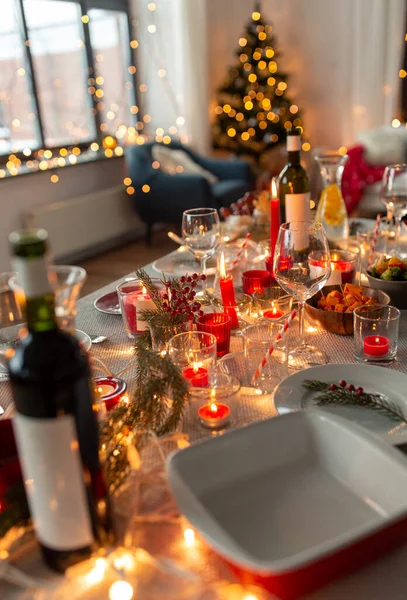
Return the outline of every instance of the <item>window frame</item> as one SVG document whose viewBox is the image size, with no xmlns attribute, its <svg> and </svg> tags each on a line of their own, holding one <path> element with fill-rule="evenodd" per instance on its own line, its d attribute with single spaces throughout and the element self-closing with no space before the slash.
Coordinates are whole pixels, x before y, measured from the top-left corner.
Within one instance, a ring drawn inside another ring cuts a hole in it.
<svg viewBox="0 0 407 600">
<path fill-rule="evenodd" d="M 29 81 L 29 90 L 32 96 L 32 102 L 36 115 L 35 123 L 36 133 L 39 145 L 30 149 L 34 153 L 40 150 L 47 150 L 56 151 L 63 147 L 74 146 L 85 152 L 95 142 L 101 145 L 105 134 L 100 130 L 101 116 L 96 108 L 97 100 L 92 94 L 92 112 L 96 133 L 96 137 L 85 142 L 79 142 L 75 144 L 67 143 L 62 146 L 49 146 L 45 144 L 44 130 L 34 64 L 31 52 L 30 45 L 25 43 L 30 39 L 25 16 L 23 0 L 15 0 L 24 38 L 24 66 L 30 74 Z M 125 15 L 128 29 L 129 41 L 131 41 L 133 33 L 132 28 L 132 19 L 128 0 L 61 0 L 79 5 L 81 18 L 86 15 L 90 9 L 99 9 L 119 12 Z M 95 66 L 91 41 L 90 30 L 87 23 L 81 20 L 81 24 L 86 56 L 87 70 L 83 74 L 85 78 L 83 85 L 87 88 L 87 79 L 94 76 Z M 12 153 L 24 163 L 31 158 L 24 155 L 22 151 L 11 152 L 0 154 L 0 165 L 5 164 Z M 132 97 L 133 104 L 137 105 L 137 80 L 136 73 L 129 73 L 132 85 L 130 93 Z M 129 43 L 129 48 L 123 59 L 128 62 L 128 67 L 135 64 L 135 54 Z M 140 119 L 139 114 L 131 114 L 131 124 L 136 124 Z M 92 160 L 98 160 L 97 156 Z"/>
</svg>

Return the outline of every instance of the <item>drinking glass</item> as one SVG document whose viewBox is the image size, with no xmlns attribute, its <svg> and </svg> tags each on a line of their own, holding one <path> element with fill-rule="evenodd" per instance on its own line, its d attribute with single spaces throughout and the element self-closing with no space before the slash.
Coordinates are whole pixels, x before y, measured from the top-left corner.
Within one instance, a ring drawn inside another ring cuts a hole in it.
<svg viewBox="0 0 407 600">
<path fill-rule="evenodd" d="M 382 180 L 381 195 L 381 199 L 390 214 L 394 216 L 396 225 L 395 232 L 395 241 L 394 254 L 400 254 L 400 235 L 402 218 L 407 214 L 407 164 L 386 165 Z"/>
<path fill-rule="evenodd" d="M 290 352 L 289 361 L 290 366 L 306 368 L 319 364 L 326 364 L 327 356 L 319 349 L 306 343 L 304 332 L 304 311 L 305 301 L 310 298 L 324 286 L 331 274 L 330 252 L 324 226 L 318 222 L 290 222 L 281 225 L 275 251 L 274 262 L 274 271 L 276 279 L 280 286 L 297 300 L 299 305 L 299 346 Z M 318 267 L 313 266 L 317 261 Z"/>
<path fill-rule="evenodd" d="M 356 308 L 354 311 L 354 334 L 355 358 L 358 362 L 371 363 L 387 363 L 391 362 L 396 358 L 398 342 L 400 317 L 400 311 L 396 308 L 392 306 L 374 305 L 365 305 Z"/>
<path fill-rule="evenodd" d="M 187 210 L 183 212 L 182 227 L 183 237 L 185 241 L 185 245 L 191 250 L 196 258 L 200 261 L 202 274 L 206 276 L 206 264 L 208 259 L 214 254 L 216 249 L 220 242 L 220 222 L 217 210 L 212 208 L 197 208 Z M 206 288 L 206 281 L 204 281 L 204 288 Z"/>
<path fill-rule="evenodd" d="M 190 386 L 200 388 L 212 386 L 215 380 L 215 376 L 217 349 L 216 337 L 210 333 L 193 331 L 177 334 L 168 342 L 168 354 L 174 364 L 180 368 L 185 379 L 189 381 Z"/>
<path fill-rule="evenodd" d="M 243 331 L 244 351 L 247 375 L 247 379 L 250 381 L 252 386 L 257 388 L 266 393 L 272 392 L 277 385 L 287 376 L 287 347 L 285 338 L 276 341 L 278 334 L 281 333 L 281 325 L 267 321 L 263 321 L 248 327 Z M 268 351 L 272 342 L 274 346 L 274 351 L 268 358 L 266 363 L 257 379 L 253 379 L 254 374 Z"/>
</svg>

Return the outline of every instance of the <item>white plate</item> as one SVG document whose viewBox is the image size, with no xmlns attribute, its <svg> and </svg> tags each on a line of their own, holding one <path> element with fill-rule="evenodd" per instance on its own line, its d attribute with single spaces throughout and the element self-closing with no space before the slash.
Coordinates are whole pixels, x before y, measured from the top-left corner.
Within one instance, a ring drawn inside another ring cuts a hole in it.
<svg viewBox="0 0 407 600">
<path fill-rule="evenodd" d="M 357 387 L 362 386 L 366 392 L 382 394 L 399 407 L 407 418 L 407 400 L 406 396 L 407 382 L 407 375 L 396 370 L 389 370 L 384 367 L 355 364 L 330 364 L 301 371 L 287 378 L 278 385 L 274 393 L 274 401 L 276 410 L 281 414 L 317 406 L 315 401 L 316 393 L 309 391 L 302 387 L 302 382 L 307 379 L 336 383 L 343 379 Z M 407 424 L 381 413 L 373 409 L 347 405 L 343 406 L 331 404 L 322 406 L 323 410 L 336 414 L 365 427 L 370 431 L 379 435 L 393 445 L 407 442 Z"/>
<path fill-rule="evenodd" d="M 194 257 L 191 252 L 185 249 L 185 247 L 181 246 L 175 251 L 158 259 L 153 263 L 153 267 L 157 272 L 170 274 L 174 276 L 190 275 L 200 272 L 200 264 Z M 216 271 L 216 267 L 214 266 L 215 260 L 213 258 L 208 260 L 207 267 L 207 275 L 213 275 Z"/>
</svg>

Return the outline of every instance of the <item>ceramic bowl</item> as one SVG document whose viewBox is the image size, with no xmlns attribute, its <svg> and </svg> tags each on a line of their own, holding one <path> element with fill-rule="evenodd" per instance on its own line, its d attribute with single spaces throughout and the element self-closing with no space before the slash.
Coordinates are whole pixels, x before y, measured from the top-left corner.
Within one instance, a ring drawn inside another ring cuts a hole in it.
<svg viewBox="0 0 407 600">
<path fill-rule="evenodd" d="M 335 285 L 331 286 L 326 286 L 311 298 L 305 302 L 305 307 L 306 311 L 324 330 L 340 335 L 353 335 L 353 312 L 348 313 L 330 312 L 321 309 L 317 307 L 317 303 L 322 295 L 327 295 L 332 291 L 336 290 L 341 291 L 341 285 Z M 365 295 L 376 298 L 378 304 L 385 305 L 390 304 L 390 296 L 381 290 L 363 286 Z"/>
<path fill-rule="evenodd" d="M 375 277 L 374 277 L 367 272 L 366 274 L 371 288 L 385 292 L 390 298 L 390 304 L 400 309 L 407 309 L 407 281 L 388 281 Z"/>
</svg>

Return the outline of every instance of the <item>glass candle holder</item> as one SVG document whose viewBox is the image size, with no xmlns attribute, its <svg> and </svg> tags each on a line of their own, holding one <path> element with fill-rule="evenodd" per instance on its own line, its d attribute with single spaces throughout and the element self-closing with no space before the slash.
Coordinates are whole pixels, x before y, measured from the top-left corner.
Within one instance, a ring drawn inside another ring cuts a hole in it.
<svg viewBox="0 0 407 600">
<path fill-rule="evenodd" d="M 194 332 L 177 333 L 168 343 L 168 354 L 174 364 L 176 364 L 181 370 L 185 379 L 187 379 L 191 387 L 202 388 L 213 387 L 215 382 L 216 368 L 217 345 L 216 338 L 213 334 L 204 332 Z"/>
<path fill-rule="evenodd" d="M 207 313 L 201 316 L 197 321 L 197 330 L 203 332 L 209 333 L 214 335 L 216 339 L 217 349 L 217 356 L 221 357 L 228 353 L 230 348 L 231 327 L 232 325 L 231 318 L 225 313 L 213 313 Z"/>
<path fill-rule="evenodd" d="M 254 269 L 254 270 L 245 271 L 242 275 L 242 282 L 244 293 L 251 295 L 255 292 L 263 291 L 267 287 L 269 287 L 270 283 L 270 276 L 267 270 Z"/>
<path fill-rule="evenodd" d="M 250 317 L 252 309 L 253 301 L 251 296 L 240 292 L 235 292 L 235 303 L 236 301 L 235 309 L 239 322 L 239 326 L 246 326 L 247 322 L 245 321 L 245 317 Z M 222 299 L 220 296 L 216 296 L 213 301 L 213 305 L 221 311 L 223 312 L 224 310 Z"/>
<path fill-rule="evenodd" d="M 397 308 L 391 306 L 373 305 L 358 306 L 354 311 L 354 341 L 355 357 L 358 362 L 375 363 L 391 362 L 396 358 L 397 352 L 400 312 Z"/>
<path fill-rule="evenodd" d="M 130 339 L 134 339 L 137 335 L 142 333 L 148 329 L 148 323 L 140 318 L 140 313 L 144 310 L 157 310 L 154 302 L 148 294 L 140 279 L 135 278 L 124 281 L 117 286 L 117 290 L 123 323 L 127 335 Z M 163 287 L 161 281 L 153 278 L 153 282 L 156 287 L 161 289 Z"/>
<path fill-rule="evenodd" d="M 293 300 L 292 296 L 286 294 L 284 290 L 278 286 L 275 286 L 265 289 L 261 292 L 255 292 L 253 295 L 253 301 L 259 317 L 277 321 L 284 318 L 291 312 Z"/>
<path fill-rule="evenodd" d="M 266 393 L 272 392 L 276 386 L 287 376 L 287 356 L 288 358 L 286 338 L 283 338 L 275 342 L 277 336 L 281 331 L 281 324 L 274 323 L 267 321 L 262 321 L 257 324 L 246 328 L 243 333 L 245 362 L 248 380 L 251 381 L 251 385 Z M 263 369 L 259 377 L 253 382 L 253 375 L 273 342 L 274 350 Z"/>
</svg>

